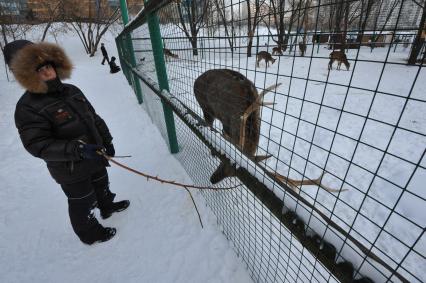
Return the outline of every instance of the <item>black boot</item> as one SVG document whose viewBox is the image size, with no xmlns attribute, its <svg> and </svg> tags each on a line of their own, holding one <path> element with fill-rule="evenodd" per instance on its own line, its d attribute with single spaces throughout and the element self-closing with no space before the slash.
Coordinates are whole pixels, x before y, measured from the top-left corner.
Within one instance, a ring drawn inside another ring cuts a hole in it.
<svg viewBox="0 0 426 283">
<path fill-rule="evenodd" d="M 130 205 L 130 201 L 128 200 L 122 200 L 124 201 L 114 202 L 112 203 L 106 207 L 101 209 L 101 216 L 103 219 L 107 219 L 108 218 L 115 212 L 119 212 L 124 210 Z"/>
<path fill-rule="evenodd" d="M 98 224 L 89 231 L 88 231 L 84 237 L 80 237 L 81 241 L 86 244 L 91 245 L 98 242 L 105 242 L 109 240 L 114 237 L 116 233 L 116 229 L 115 228 L 107 227 L 103 227 L 102 225 Z"/>
</svg>

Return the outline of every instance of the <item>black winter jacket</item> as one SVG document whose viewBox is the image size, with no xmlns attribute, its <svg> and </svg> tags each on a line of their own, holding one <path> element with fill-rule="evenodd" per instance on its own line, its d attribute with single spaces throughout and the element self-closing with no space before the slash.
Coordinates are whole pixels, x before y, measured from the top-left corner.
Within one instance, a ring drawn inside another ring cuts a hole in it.
<svg viewBox="0 0 426 283">
<path fill-rule="evenodd" d="M 108 57 L 108 54 L 104 46 L 101 46 L 101 50 L 102 54 L 104 57 Z"/>
<path fill-rule="evenodd" d="M 99 117 L 85 96 L 76 86 L 69 84 L 63 84 L 58 91 L 45 93 L 34 93 L 27 91 L 18 102 L 15 111 L 15 123 L 20 135 L 21 140 L 25 148 L 34 156 L 43 159 L 46 163 L 52 177 L 60 184 L 65 184 L 77 182 L 89 177 L 93 173 L 103 168 L 108 162 L 92 160 L 82 160 L 77 149 L 79 144 L 78 140 L 93 144 L 104 145 L 111 143 L 112 139 L 108 128 L 103 119 Z"/>
</svg>

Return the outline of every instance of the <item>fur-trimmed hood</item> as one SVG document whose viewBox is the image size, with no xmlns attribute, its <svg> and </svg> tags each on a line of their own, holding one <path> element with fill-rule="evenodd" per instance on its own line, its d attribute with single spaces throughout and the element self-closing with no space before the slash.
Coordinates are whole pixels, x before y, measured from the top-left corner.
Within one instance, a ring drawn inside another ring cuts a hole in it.
<svg viewBox="0 0 426 283">
<path fill-rule="evenodd" d="M 12 58 L 10 63 L 10 67 L 16 79 L 24 88 L 33 93 L 47 93 L 48 87 L 44 81 L 39 80 L 38 75 L 36 70 L 39 65 L 45 62 L 54 62 L 55 67 L 58 78 L 62 80 L 70 77 L 73 66 L 70 60 L 62 48 L 55 44 L 42 42 L 42 43 L 29 44 L 17 51 Z"/>
</svg>

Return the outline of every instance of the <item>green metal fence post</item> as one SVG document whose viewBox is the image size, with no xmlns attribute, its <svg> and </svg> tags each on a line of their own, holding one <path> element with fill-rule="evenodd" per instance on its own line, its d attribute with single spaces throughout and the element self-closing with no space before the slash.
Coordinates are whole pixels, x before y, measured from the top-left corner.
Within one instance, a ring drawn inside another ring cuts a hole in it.
<svg viewBox="0 0 426 283">
<path fill-rule="evenodd" d="M 150 13 L 147 17 L 147 19 L 151 41 L 153 52 L 157 76 L 160 89 L 169 91 L 169 87 L 167 74 L 164 60 L 162 39 L 161 36 L 158 17 L 155 13 Z M 179 151 L 174 120 L 172 108 L 162 101 L 162 103 L 166 125 L 169 141 L 170 149 L 171 153 L 176 153 Z M 145 5 L 147 2 L 145 0 Z"/>
<path fill-rule="evenodd" d="M 125 40 L 127 47 L 129 51 L 129 56 L 130 62 L 132 66 L 132 67 L 136 67 L 136 59 L 134 54 L 133 45 L 131 39 L 131 35 L 129 35 L 131 34 L 125 35 Z M 133 77 L 132 78 L 133 85 L 139 104 L 143 103 L 142 92 L 139 80 L 134 73 L 129 75 Z M 129 22 L 128 15 L 126 0 L 120 0 L 120 6 L 123 23 L 125 25 Z"/>
<path fill-rule="evenodd" d="M 121 40 L 122 42 L 122 37 L 117 37 L 115 40 L 117 48 L 119 58 L 121 67 L 126 78 L 129 84 L 131 84 L 129 76 L 129 72 L 128 67 L 124 60 L 124 56 Z"/>
</svg>

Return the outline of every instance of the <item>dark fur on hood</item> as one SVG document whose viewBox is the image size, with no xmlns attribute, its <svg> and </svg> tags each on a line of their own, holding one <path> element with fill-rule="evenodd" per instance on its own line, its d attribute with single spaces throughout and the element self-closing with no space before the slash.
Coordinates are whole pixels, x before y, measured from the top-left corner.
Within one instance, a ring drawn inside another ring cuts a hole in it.
<svg viewBox="0 0 426 283">
<path fill-rule="evenodd" d="M 67 56 L 62 48 L 55 44 L 42 42 L 34 44 L 27 45 L 18 51 L 13 57 L 10 64 L 10 67 L 17 81 L 27 90 L 34 93 L 47 93 L 48 87 L 44 81 L 39 80 L 36 68 L 45 62 L 53 62 L 58 78 L 62 80 L 70 77 L 73 66 L 70 60 Z"/>
</svg>

